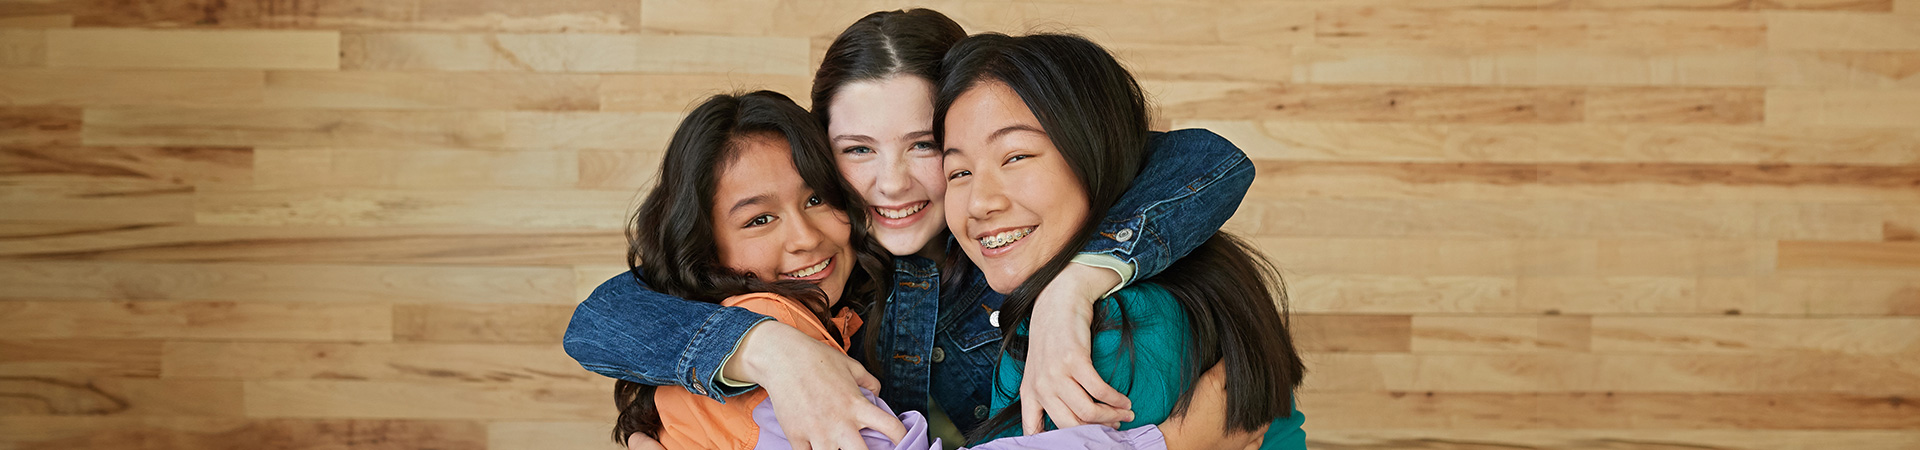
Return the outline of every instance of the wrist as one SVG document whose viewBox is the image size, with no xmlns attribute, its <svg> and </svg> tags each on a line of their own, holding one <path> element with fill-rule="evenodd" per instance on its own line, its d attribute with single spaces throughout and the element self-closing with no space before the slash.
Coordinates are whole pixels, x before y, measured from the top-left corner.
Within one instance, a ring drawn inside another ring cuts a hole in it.
<svg viewBox="0 0 1920 450">
<path fill-rule="evenodd" d="M 778 355 L 779 349 L 775 348 L 780 342 L 779 334 L 784 324 L 772 321 L 765 321 L 752 327 L 742 337 L 735 349 L 735 353 L 722 368 L 722 376 L 728 379 L 746 383 L 761 384 L 763 369 L 769 366 L 767 359 Z"/>
<path fill-rule="evenodd" d="M 1089 304 L 1102 298 L 1121 283 L 1119 274 L 1112 269 L 1075 262 L 1066 265 L 1054 283 L 1063 289 L 1059 292 L 1061 296 Z"/>
</svg>

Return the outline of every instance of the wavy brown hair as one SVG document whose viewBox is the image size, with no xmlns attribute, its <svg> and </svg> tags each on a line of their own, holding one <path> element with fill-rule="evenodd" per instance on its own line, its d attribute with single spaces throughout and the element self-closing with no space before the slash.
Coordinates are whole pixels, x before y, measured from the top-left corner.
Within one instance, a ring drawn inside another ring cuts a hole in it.
<svg viewBox="0 0 1920 450">
<path fill-rule="evenodd" d="M 867 214 L 845 214 L 852 223 L 849 241 L 857 257 L 839 305 L 829 305 L 827 294 L 811 283 L 787 280 L 770 282 L 728 268 L 719 262 L 711 214 L 720 171 L 736 158 L 744 140 L 762 136 L 782 137 L 791 147 L 795 166 L 805 183 L 825 204 L 842 211 L 865 209 L 840 177 L 831 157 L 824 132 L 810 114 L 783 94 L 765 90 L 742 94 L 712 96 L 694 109 L 678 126 L 666 150 L 656 184 L 633 216 L 628 232 L 630 273 L 654 291 L 690 300 L 715 303 L 736 295 L 764 292 L 794 299 L 805 305 L 836 339 L 846 340 L 828 320 L 839 308 L 852 308 L 862 314 L 869 329 L 882 324 L 873 305 L 886 296 L 891 273 L 889 255 L 868 233 Z M 629 435 L 640 432 L 657 440 L 662 425 L 652 397 L 657 387 L 619 379 L 614 388 L 615 403 L 620 412 L 612 437 L 624 446 Z M 865 332 L 861 347 L 871 353 L 873 332 Z"/>
</svg>

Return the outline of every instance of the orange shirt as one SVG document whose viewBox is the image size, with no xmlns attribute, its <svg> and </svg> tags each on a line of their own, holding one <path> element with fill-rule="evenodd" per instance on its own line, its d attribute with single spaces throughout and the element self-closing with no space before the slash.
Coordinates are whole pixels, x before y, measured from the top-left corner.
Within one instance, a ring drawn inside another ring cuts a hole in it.
<svg viewBox="0 0 1920 450">
<path fill-rule="evenodd" d="M 693 394 L 683 389 L 658 389 L 654 397 L 663 425 L 659 441 L 668 449 L 750 449 L 755 446 L 760 431 L 752 416 L 753 409 L 768 397 L 764 389 L 756 389 L 730 398 L 723 404 L 706 397 Z M 812 313 L 797 301 L 768 293 L 754 293 L 731 297 L 722 302 L 723 306 L 741 307 L 795 328 L 809 336 L 843 351 L 849 348 L 849 343 L 834 341 Z M 862 324 L 860 317 L 849 309 L 843 309 L 839 315 L 831 319 L 842 337 L 850 337 Z"/>
</svg>

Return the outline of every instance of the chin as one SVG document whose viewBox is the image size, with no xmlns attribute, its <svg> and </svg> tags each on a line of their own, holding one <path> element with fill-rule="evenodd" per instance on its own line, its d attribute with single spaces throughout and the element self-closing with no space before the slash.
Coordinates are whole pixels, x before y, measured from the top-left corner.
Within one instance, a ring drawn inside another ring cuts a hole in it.
<svg viewBox="0 0 1920 450">
<path fill-rule="evenodd" d="M 932 238 L 931 236 L 921 236 L 917 233 L 896 232 L 885 235 L 875 235 L 876 239 L 884 249 L 894 256 L 903 256 L 916 254 L 927 246 Z"/>
<path fill-rule="evenodd" d="M 981 268 L 989 285 L 995 292 L 1005 295 L 1009 294 L 1016 289 L 1025 281 L 1026 277 L 1010 273 L 1010 269 L 1002 267 L 991 268 L 993 269 Z"/>
</svg>

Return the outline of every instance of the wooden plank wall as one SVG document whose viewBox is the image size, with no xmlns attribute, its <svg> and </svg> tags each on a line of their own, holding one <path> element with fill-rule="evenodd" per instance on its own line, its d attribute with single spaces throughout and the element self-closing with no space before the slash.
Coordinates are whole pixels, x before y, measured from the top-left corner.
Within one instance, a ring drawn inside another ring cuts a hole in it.
<svg viewBox="0 0 1920 450">
<path fill-rule="evenodd" d="M 1286 271 L 1296 329 L 1313 369 L 1301 402 L 1314 448 L 1920 449 L 1920 38 L 1920 0 L 1134 0 L 1115 4 L 932 0 L 973 31 L 1077 30 L 1121 53 L 1152 93 L 1165 127 L 1207 127 L 1231 138 L 1257 160 L 1260 178 L 1230 228 L 1252 237 Z M 679 114 L 705 93 L 759 86 L 801 95 L 828 39 L 861 14 L 905 4 L 870 0 L 227 0 L 0 0 L 0 449 L 84 448 L 491 449 L 608 448 L 609 381 L 579 369 L 558 346 L 572 304 L 623 264 L 621 227 Z"/>
</svg>

